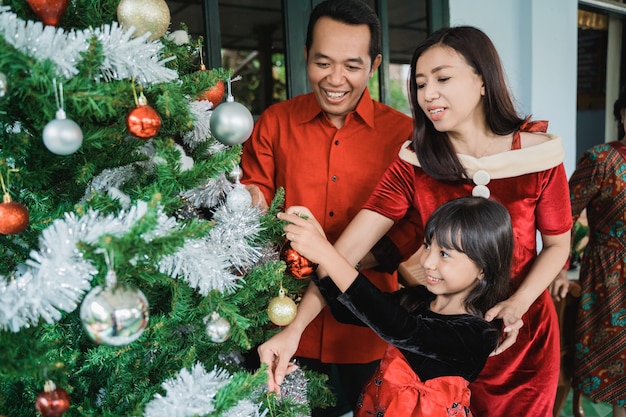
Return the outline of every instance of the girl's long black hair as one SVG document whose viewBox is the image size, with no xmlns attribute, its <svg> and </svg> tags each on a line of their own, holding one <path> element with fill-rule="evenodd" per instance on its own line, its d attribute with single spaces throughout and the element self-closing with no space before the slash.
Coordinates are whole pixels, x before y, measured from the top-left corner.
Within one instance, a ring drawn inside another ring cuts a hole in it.
<svg viewBox="0 0 626 417">
<path fill-rule="evenodd" d="M 465 300 L 465 306 L 468 312 L 483 317 L 486 311 L 509 296 L 510 281 L 514 239 L 510 215 L 503 205 L 494 200 L 481 197 L 462 197 L 445 203 L 434 211 L 426 224 L 424 238 L 425 242 L 430 244 L 434 239 L 441 248 L 456 250 L 466 254 L 483 272 L 483 276 L 474 287 Z"/>
</svg>

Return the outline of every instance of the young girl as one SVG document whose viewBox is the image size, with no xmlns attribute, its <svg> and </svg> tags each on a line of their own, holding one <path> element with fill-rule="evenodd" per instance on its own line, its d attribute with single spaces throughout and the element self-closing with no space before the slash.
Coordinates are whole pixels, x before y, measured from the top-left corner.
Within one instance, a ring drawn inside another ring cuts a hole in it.
<svg viewBox="0 0 626 417">
<path fill-rule="evenodd" d="M 476 378 L 499 341 L 501 321 L 488 322 L 483 318 L 486 311 L 508 295 L 513 246 L 513 234 L 509 213 L 500 203 L 480 197 L 466 197 L 453 200 L 441 206 L 432 214 L 425 227 L 424 242 L 419 261 L 425 271 L 424 286 L 408 287 L 392 293 L 383 293 L 354 268 L 326 239 L 319 224 L 305 207 L 292 207 L 278 217 L 289 222 L 284 229 L 294 249 L 320 266 L 330 277 L 313 279 L 337 320 L 354 324 L 368 325 L 389 344 L 378 369 L 364 388 L 354 416 L 470 416 L 470 394 L 468 384 Z"/>
</svg>

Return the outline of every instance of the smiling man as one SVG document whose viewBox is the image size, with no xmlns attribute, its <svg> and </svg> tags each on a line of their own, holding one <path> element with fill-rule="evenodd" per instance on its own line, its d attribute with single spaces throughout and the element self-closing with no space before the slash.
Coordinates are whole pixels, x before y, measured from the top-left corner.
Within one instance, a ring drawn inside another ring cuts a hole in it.
<svg viewBox="0 0 626 417">
<path fill-rule="evenodd" d="M 307 63 L 307 74 L 312 92 L 271 106 L 258 119 L 251 137 L 244 145 L 242 159 L 243 181 L 253 196 L 253 201 L 266 208 L 280 186 L 285 189 L 285 207 L 299 205 L 308 207 L 321 224 L 330 242 L 334 242 L 368 198 L 388 165 L 396 157 L 403 142 L 410 138 L 412 130 L 411 118 L 371 98 L 366 84 L 381 63 L 380 46 L 380 23 L 374 11 L 363 2 L 355 0 L 321 2 L 313 11 L 309 21 L 304 55 Z M 368 328 L 338 323 L 326 307 L 315 319 L 299 313 L 295 320 L 281 332 L 299 331 L 306 327 L 298 346 L 275 337 L 261 347 L 274 353 L 277 359 L 289 361 L 294 354 L 303 366 L 329 374 L 335 365 L 346 398 L 350 404 L 347 410 L 335 410 L 338 414 L 352 409 L 364 383 L 376 368 L 385 348 L 385 343 Z M 369 270 L 364 272 L 371 281 L 384 291 L 393 291 L 398 287 L 396 275 Z M 300 312 L 307 303 L 317 303 L 319 299 L 309 293 L 318 289 L 312 284 L 299 307 Z M 333 416 L 330 410 L 313 410 L 313 415 Z"/>
</svg>

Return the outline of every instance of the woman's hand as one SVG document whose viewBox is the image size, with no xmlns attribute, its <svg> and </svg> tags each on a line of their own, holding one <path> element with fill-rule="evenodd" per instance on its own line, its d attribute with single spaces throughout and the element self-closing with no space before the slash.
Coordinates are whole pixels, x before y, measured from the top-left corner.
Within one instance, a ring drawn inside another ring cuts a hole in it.
<svg viewBox="0 0 626 417">
<path fill-rule="evenodd" d="M 497 304 L 486 312 L 485 319 L 489 322 L 496 318 L 499 318 L 503 320 L 504 327 L 503 331 L 505 335 L 502 341 L 490 355 L 491 356 L 497 355 L 503 352 L 515 343 L 517 339 L 520 330 L 524 324 L 521 318 L 525 312 L 522 307 L 517 304 L 510 298 Z"/>
</svg>

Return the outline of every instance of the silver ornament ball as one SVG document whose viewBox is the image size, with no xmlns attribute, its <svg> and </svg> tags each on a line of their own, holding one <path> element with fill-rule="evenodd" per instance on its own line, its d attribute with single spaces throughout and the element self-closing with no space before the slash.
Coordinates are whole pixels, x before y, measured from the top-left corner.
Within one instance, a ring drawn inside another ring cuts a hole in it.
<svg viewBox="0 0 626 417">
<path fill-rule="evenodd" d="M 206 331 L 209 337 L 213 342 L 217 343 L 221 343 L 226 341 L 230 337 L 231 327 L 230 323 L 224 318 L 220 316 L 217 312 L 213 312 L 210 317 L 207 317 L 206 324 Z"/>
<path fill-rule="evenodd" d="M 81 147 L 83 140 L 83 134 L 79 125 L 72 120 L 64 117 L 59 117 L 59 113 L 57 113 L 57 118 L 47 123 L 42 134 L 44 144 L 48 150 L 55 154 L 64 156 L 69 155 L 75 152 Z"/>
<path fill-rule="evenodd" d="M 80 317 L 83 325 L 89 337 L 97 343 L 112 346 L 120 346 L 128 344 L 139 338 L 147 325 L 149 317 L 148 304 L 146 297 L 140 290 L 125 284 L 118 284 L 109 289 L 99 286 L 92 289 L 83 300 L 80 310 Z"/>
<path fill-rule="evenodd" d="M 210 130 L 212 135 L 222 144 L 231 146 L 244 143 L 251 135 L 254 125 L 254 120 L 249 110 L 242 104 L 232 101 L 228 101 L 219 105 L 213 111 L 210 118 Z"/>
</svg>

